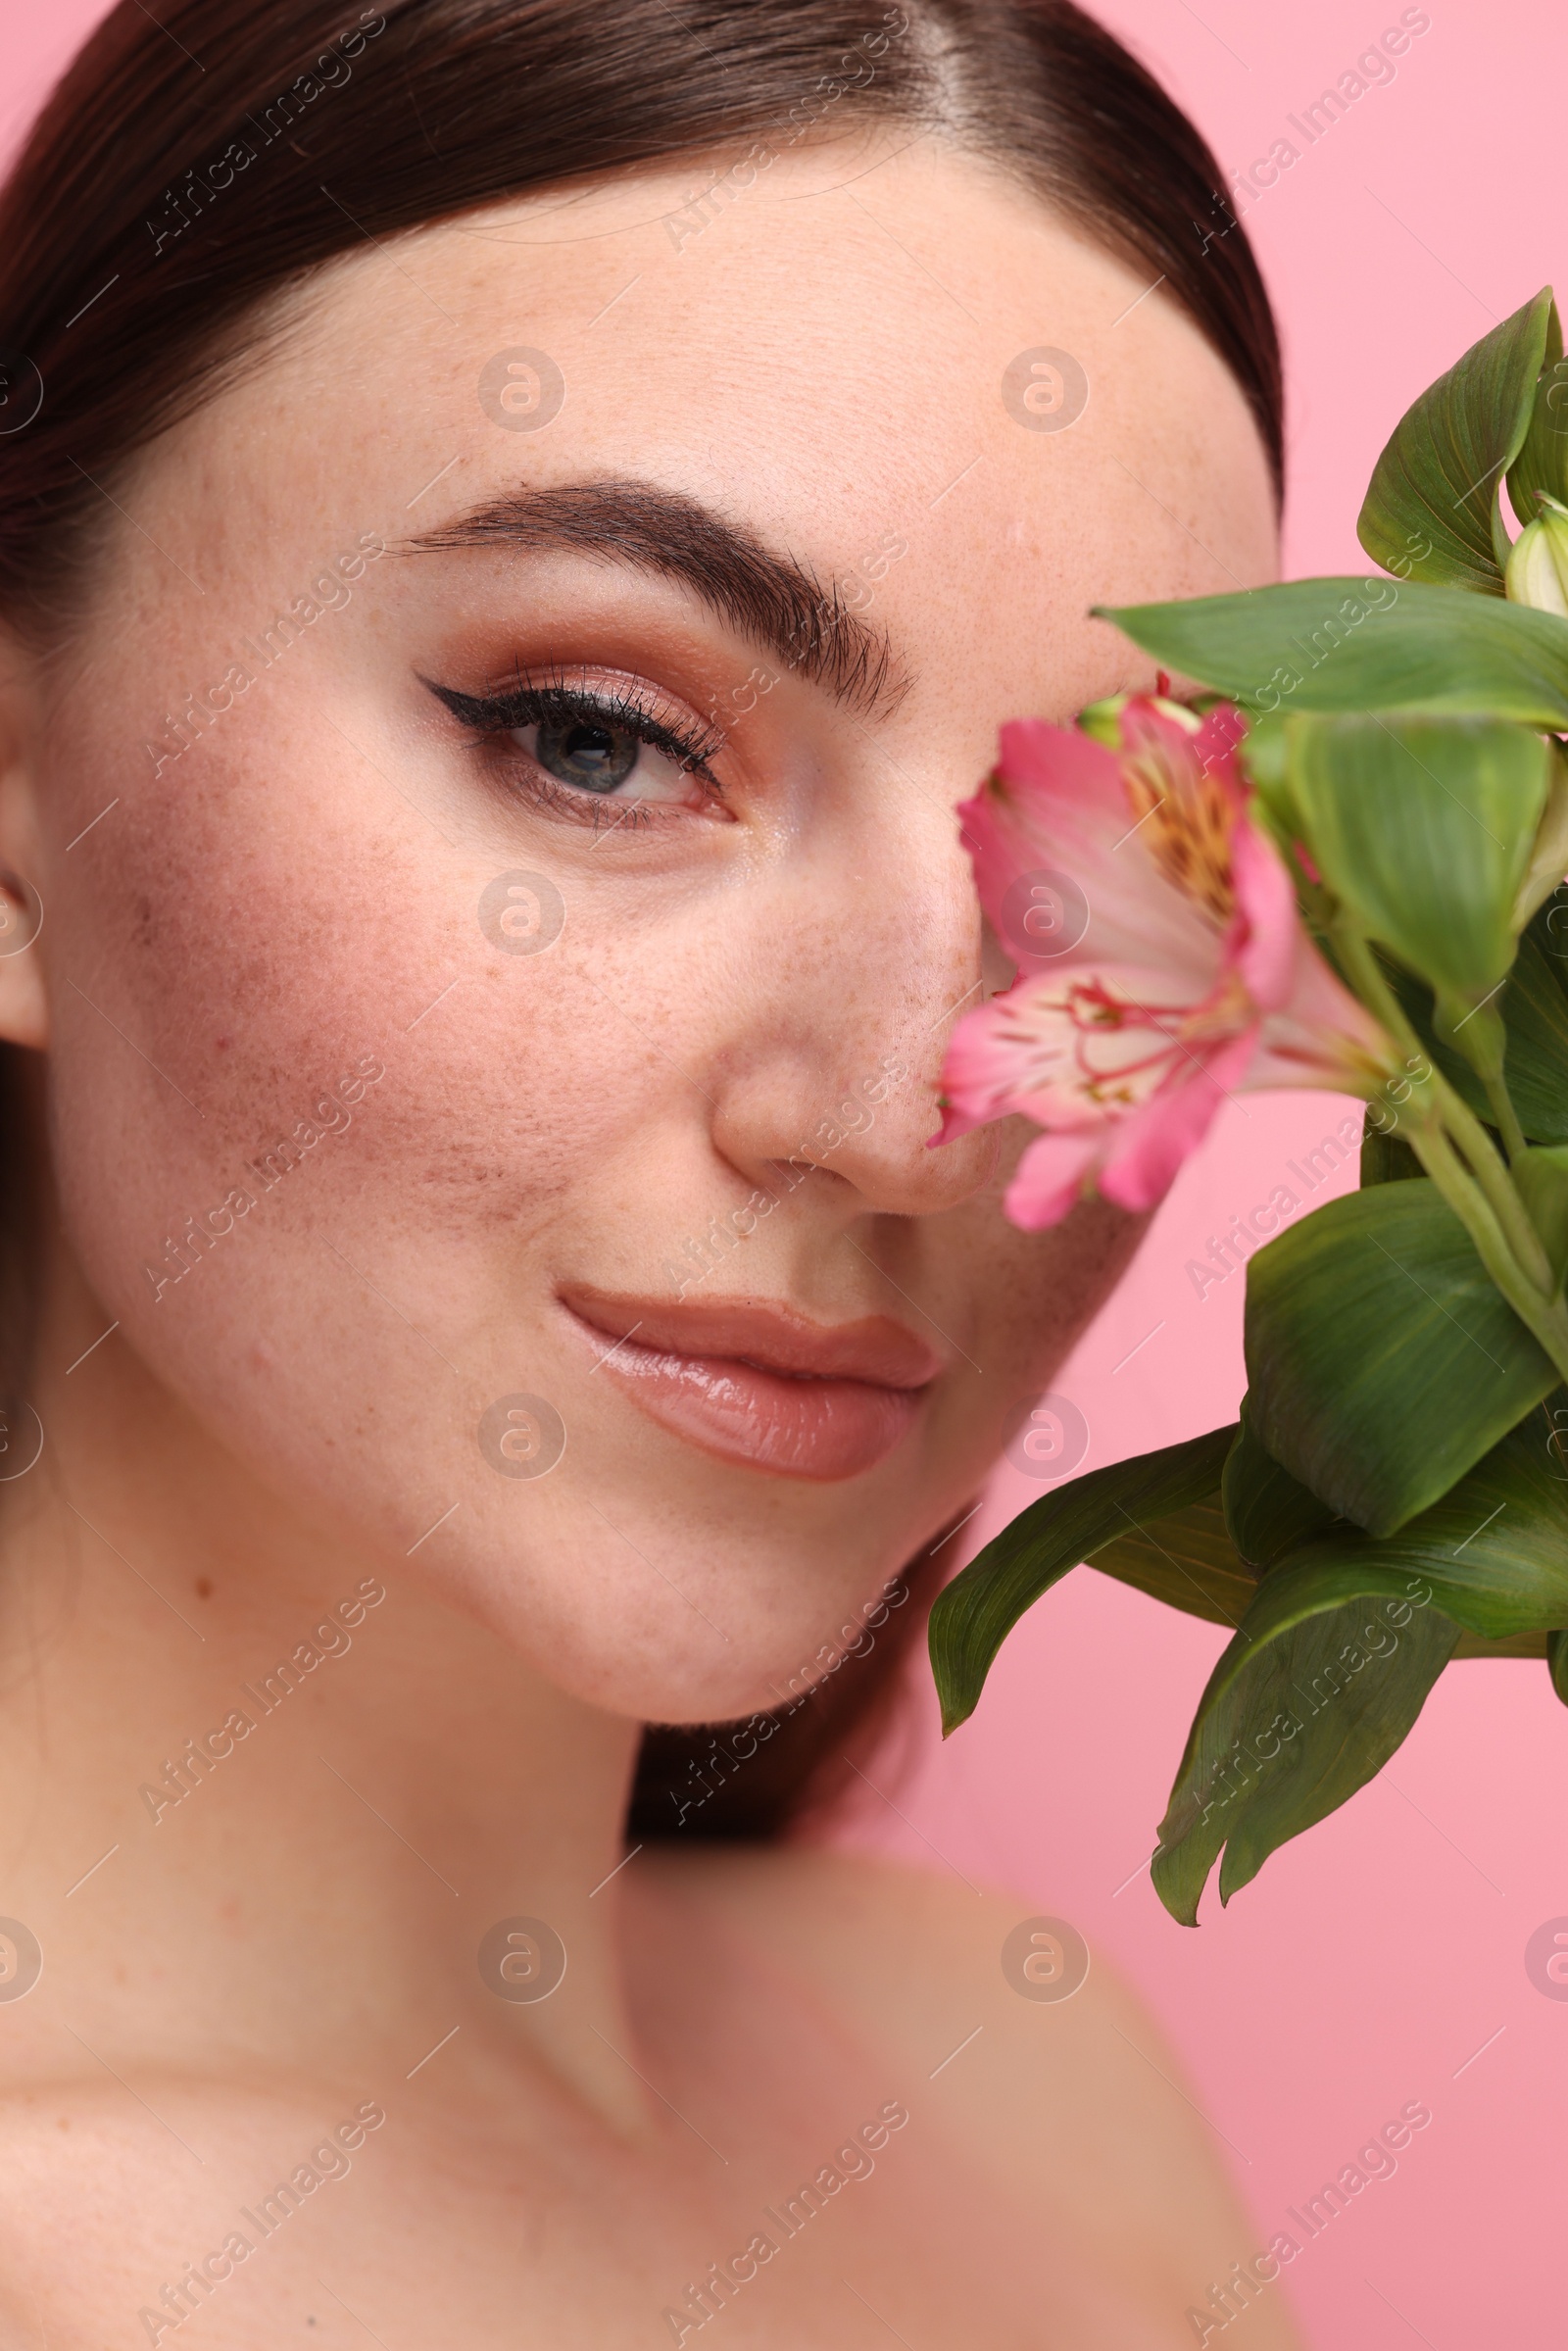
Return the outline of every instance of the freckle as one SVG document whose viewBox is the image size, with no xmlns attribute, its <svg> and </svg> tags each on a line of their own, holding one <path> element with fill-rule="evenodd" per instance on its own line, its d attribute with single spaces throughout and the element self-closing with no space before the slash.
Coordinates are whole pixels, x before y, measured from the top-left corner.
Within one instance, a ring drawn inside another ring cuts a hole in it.
<svg viewBox="0 0 1568 2351">
<path fill-rule="evenodd" d="M 194 1590 L 198 1597 L 205 1599 L 211 1597 L 214 1588 L 212 1583 L 207 1577 L 200 1577 L 196 1579 Z"/>
<path fill-rule="evenodd" d="M 69 2131 L 71 2124 L 69 2117 L 63 2117 L 58 2119 L 57 2128 L 63 2131 Z"/>
</svg>

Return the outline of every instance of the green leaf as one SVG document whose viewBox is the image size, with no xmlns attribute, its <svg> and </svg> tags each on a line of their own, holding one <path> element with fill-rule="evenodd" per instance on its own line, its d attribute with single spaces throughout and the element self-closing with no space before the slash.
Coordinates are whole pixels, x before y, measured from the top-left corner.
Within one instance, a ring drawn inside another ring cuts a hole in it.
<svg viewBox="0 0 1568 2351">
<path fill-rule="evenodd" d="M 1463 1633 L 1453 1652 L 1453 1662 L 1475 1658 L 1492 1658 L 1545 1659 L 1552 1636 L 1549 1632 L 1537 1631 L 1493 1641 L 1472 1634 Z"/>
<path fill-rule="evenodd" d="M 1381 955 L 1378 959 L 1392 990 L 1433 1062 L 1484 1123 L 1492 1126 L 1494 1115 L 1480 1078 L 1467 1059 L 1437 1032 L 1434 993 L 1419 978 Z M 1510 989 L 1520 966 L 1518 955 L 1508 985 Z"/>
<path fill-rule="evenodd" d="M 1510 1171 L 1560 1285 L 1568 1265 L 1568 1146 L 1527 1149 Z"/>
<path fill-rule="evenodd" d="M 1511 913 L 1546 799 L 1552 754 L 1539 733 L 1496 719 L 1397 714 L 1293 715 L 1287 730 L 1293 797 L 1313 862 L 1359 926 L 1448 1000 L 1453 1018 L 1462 1017 L 1494 991 L 1515 958 Z"/>
<path fill-rule="evenodd" d="M 1464 1229 L 1428 1179 L 1381 1185 L 1330 1201 L 1268 1244 L 1250 1261 L 1245 1322 L 1250 1423 L 1270 1455 L 1337 1512 L 1376 1535 L 1390 1535 L 1435 1501 L 1558 1383 L 1552 1363 L 1490 1281 Z"/>
<path fill-rule="evenodd" d="M 1301 828 L 1292 791 L 1289 757 L 1288 709 L 1268 713 L 1256 712 L 1236 750 L 1243 771 L 1254 787 L 1283 849 L 1289 849 L 1299 839 Z"/>
<path fill-rule="evenodd" d="M 1226 1461 L 1221 1490 L 1225 1522 L 1239 1556 L 1260 1576 L 1287 1553 L 1335 1523 L 1336 1512 L 1286 1471 L 1268 1452 L 1254 1434 L 1244 1398 L 1239 1433 Z"/>
<path fill-rule="evenodd" d="M 1554 308 L 1551 314 L 1542 374 L 1535 389 L 1530 425 L 1522 450 L 1506 474 L 1509 496 L 1521 524 L 1528 524 L 1540 512 L 1537 493 L 1543 491 L 1568 503 L 1568 364 L 1563 361 L 1558 320 Z"/>
<path fill-rule="evenodd" d="M 1424 1168 L 1412 1149 L 1393 1131 L 1368 1126 L 1363 1138 L 1360 1155 L 1360 1184 L 1365 1188 L 1388 1182 L 1424 1178 Z"/>
<path fill-rule="evenodd" d="M 1190 1504 L 1117 1537 L 1094 1552 L 1089 1563 L 1097 1569 L 1180 1610 L 1235 1630 L 1254 1595 L 1257 1580 L 1238 1554 L 1218 1496 Z"/>
<path fill-rule="evenodd" d="M 1297 710 L 1354 711 L 1395 709 L 1495 716 L 1542 728 L 1568 729 L 1568 621 L 1554 614 L 1447 586 L 1333 576 L 1233 594 L 1123 608 L 1093 607 L 1167 668 L 1231 695 L 1247 709 L 1269 713 L 1287 703 Z"/>
<path fill-rule="evenodd" d="M 1222 1850 L 1221 1900 L 1253 1878 L 1270 1852 L 1337 1808 L 1379 1771 L 1407 1733 L 1459 1638 L 1459 1627 L 1415 1595 L 1397 1595 L 1375 1608 L 1359 1597 L 1345 1605 L 1326 1601 L 1270 1632 L 1253 1625 L 1274 1579 L 1270 1578 L 1215 1668 L 1201 1699 L 1158 1836 L 1152 1875 L 1156 1891 L 1177 1921 L 1196 1927 L 1199 1902 L 1212 1866 Z"/>
<path fill-rule="evenodd" d="M 1568 1143 L 1568 893 L 1555 894 L 1536 912 L 1522 937 L 1515 967 L 1499 1002 L 1508 1037 L 1505 1074 L 1510 1094 L 1527 1137 L 1542 1144 Z"/>
<path fill-rule="evenodd" d="M 1174 1914 L 1193 1924 L 1203 1884 L 1223 1845 L 1222 1899 L 1251 1878 L 1270 1851 L 1331 1810 L 1376 1772 L 1408 1729 L 1438 1670 L 1453 1654 L 1556 1653 L 1550 1629 L 1568 1619 L 1568 1483 L 1553 1445 L 1553 1409 L 1534 1409 L 1443 1497 L 1392 1537 L 1379 1540 L 1342 1521 L 1310 1533 L 1264 1575 L 1243 1623 L 1209 1678 L 1161 1831 L 1154 1883 Z M 1245 1418 L 1226 1478 L 1235 1483 L 1252 1447 L 1250 1477 L 1267 1481 Z"/>
<path fill-rule="evenodd" d="M 1443 1496 L 1393 1536 L 1377 1541 L 1342 1523 L 1293 1551 L 1262 1584 L 1247 1623 L 1268 1631 L 1280 1630 L 1320 1601 L 1404 1592 L 1414 1579 L 1429 1588 L 1438 1605 L 1467 1631 L 1493 1641 L 1568 1624 L 1568 1493 L 1550 1447 L 1553 1424 L 1544 1408 L 1535 1409 Z"/>
<path fill-rule="evenodd" d="M 1563 900 L 1553 899 L 1539 909 L 1520 940 L 1514 966 L 1498 1002 L 1507 1038 L 1504 1072 L 1511 1100 L 1527 1139 L 1546 1146 L 1568 1142 L 1568 916 Z M 1432 996 L 1413 975 L 1388 965 L 1387 976 L 1437 1066 L 1485 1123 L 1494 1117 L 1479 1079 L 1465 1059 L 1436 1034 Z"/>
<path fill-rule="evenodd" d="M 1550 781 L 1546 804 L 1533 846 L 1531 859 L 1513 913 L 1514 928 L 1522 933 L 1534 914 L 1561 889 L 1564 875 L 1568 872 L 1568 766 L 1556 746 L 1550 756 Z"/>
<path fill-rule="evenodd" d="M 1113 1541 L 1217 1494 L 1224 1462 L 1236 1432 L 1233 1426 L 1092 1472 L 1040 1498 L 1011 1522 L 939 1595 L 930 1617 L 930 1653 L 947 1736 L 973 1712 L 998 1648 L 1018 1618 L 1059 1578 Z"/>
<path fill-rule="evenodd" d="M 1568 1631 L 1558 1630 L 1547 1635 L 1546 1641 L 1546 1660 L 1554 1692 L 1563 1703 L 1568 1704 Z"/>
<path fill-rule="evenodd" d="M 1518 456 L 1530 427 L 1537 382 L 1556 321 L 1549 286 L 1476 343 L 1407 410 L 1378 460 L 1358 519 L 1357 538 L 1372 560 L 1398 575 L 1501 596 L 1504 582 L 1495 551 L 1494 524 L 1503 471 Z"/>
</svg>

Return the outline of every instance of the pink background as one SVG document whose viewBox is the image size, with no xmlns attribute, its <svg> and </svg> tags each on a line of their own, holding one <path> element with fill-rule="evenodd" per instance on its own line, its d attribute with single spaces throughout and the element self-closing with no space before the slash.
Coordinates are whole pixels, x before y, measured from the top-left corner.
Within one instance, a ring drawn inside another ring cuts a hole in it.
<svg viewBox="0 0 1568 2351">
<path fill-rule="evenodd" d="M 1538 1664 L 1470 1662 L 1449 1669 L 1392 1767 L 1347 1808 L 1280 1854 L 1223 1914 L 1211 1892 L 1197 1935 L 1168 1920 L 1141 1869 L 1219 1634 L 1081 1569 L 1026 1620 L 1002 1656 L 977 1718 L 944 1749 L 928 1737 L 899 1807 L 865 1831 L 889 1848 L 1018 1889 L 1024 1908 L 1065 1915 L 1141 1987 L 1184 2058 L 1197 2100 L 1234 2149 L 1233 2170 L 1257 2225 L 1238 2259 L 1256 2249 L 1408 2099 L 1426 2100 L 1434 2123 L 1297 2261 L 1284 2287 L 1317 2351 L 1381 2351 L 1421 2340 L 1435 2351 L 1561 2339 L 1560 2239 L 1568 2007 L 1532 1988 L 1522 1955 L 1536 1926 L 1568 1910 L 1568 1722 Z M 1412 395 L 1489 326 L 1568 266 L 1560 226 L 1568 13 L 1526 0 L 1432 0 L 1430 28 L 1246 215 L 1284 325 L 1291 411 L 1287 574 L 1360 569 L 1353 515 L 1380 443 Z M 1198 1298 L 1183 1265 L 1336 1124 L 1345 1104 L 1300 1095 L 1231 1109 L 1170 1197 L 1132 1275 L 1055 1384 L 1088 1416 L 1091 1467 L 1228 1421 L 1242 1388 L 1240 1279 Z M 1401 15 L 1379 0 L 1316 0 L 1311 11 L 1248 0 L 1102 0 L 1099 11 L 1194 117 L 1227 169 L 1265 155 L 1306 106 Z M 104 12 L 96 0 L 1 0 L 0 148 L 8 149 L 84 30 Z M 961 1543 L 973 1548 L 1039 1492 L 1007 1469 Z"/>
</svg>

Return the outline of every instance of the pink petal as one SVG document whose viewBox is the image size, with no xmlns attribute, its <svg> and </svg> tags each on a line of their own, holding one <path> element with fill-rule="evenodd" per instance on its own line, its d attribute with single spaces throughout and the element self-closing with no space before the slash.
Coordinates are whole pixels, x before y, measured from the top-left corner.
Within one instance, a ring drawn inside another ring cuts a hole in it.
<svg viewBox="0 0 1568 2351">
<path fill-rule="evenodd" d="M 1245 802 L 1248 792 L 1234 759 L 1235 749 L 1249 731 L 1249 721 L 1237 705 L 1219 702 L 1204 714 L 1195 741 L 1200 758 L 1208 760 L 1215 771 L 1223 771 L 1234 785 L 1239 804 Z"/>
<path fill-rule="evenodd" d="M 1208 710 L 1195 729 L 1179 721 L 1147 696 L 1133 696 L 1124 707 L 1119 720 L 1125 756 L 1153 764 L 1167 776 L 1169 789 L 1191 793 L 1204 773 L 1212 777 L 1235 811 L 1239 814 L 1246 807 L 1247 790 L 1234 759 L 1234 746 L 1246 731 L 1246 721 L 1234 706 L 1221 704 Z"/>
<path fill-rule="evenodd" d="M 937 1133 L 927 1138 L 925 1148 L 930 1149 L 940 1148 L 968 1134 L 988 1122 L 986 1118 L 969 1114 L 961 1110 L 950 1101 L 944 1101 L 939 1105 L 942 1111 L 942 1124 Z"/>
<path fill-rule="evenodd" d="M 998 763 L 976 794 L 957 808 L 964 844 L 971 854 L 982 906 L 997 925 L 1006 892 L 1018 874 L 1066 862 L 1086 846 L 1093 859 L 1127 828 L 1126 795 L 1116 755 L 1076 728 L 1060 728 L 1042 720 L 1014 720 L 1000 728 Z"/>
<path fill-rule="evenodd" d="M 1118 755 L 1077 730 L 1027 719 L 1003 726 L 998 766 L 977 794 L 957 809 L 983 906 L 1010 954 L 1018 944 L 1009 919 L 1008 893 L 1022 876 L 1043 872 L 1061 872 L 1081 891 L 1088 906 L 1088 927 L 1079 943 L 1050 961 L 1054 969 L 1089 961 L 1156 963 L 1182 971 L 1192 992 L 1206 993 L 1217 967 L 1218 946 L 1212 926 L 1157 867 L 1138 828 Z"/>
<path fill-rule="evenodd" d="M 1262 831 L 1244 813 L 1233 827 L 1230 847 L 1232 873 L 1237 903 L 1236 946 L 1231 959 L 1252 998 L 1262 1011 L 1277 1011 L 1288 1000 L 1296 970 L 1297 944 L 1301 928 L 1293 885 L 1283 859 Z"/>
<path fill-rule="evenodd" d="M 1054 800 L 1065 798 L 1074 808 L 1096 808 L 1112 816 L 1125 805 L 1118 756 L 1076 726 L 1061 727 L 1038 718 L 1005 721 L 999 730 L 998 768 L 1027 807 L 1048 808 Z"/>
<path fill-rule="evenodd" d="M 1004 1209 L 1011 1222 L 1022 1230 L 1038 1231 L 1062 1221 L 1083 1195 L 1086 1179 L 1102 1147 L 1102 1135 L 1096 1133 L 1070 1136 L 1045 1135 L 1033 1142 L 1024 1152 L 1004 1197 Z"/>
<path fill-rule="evenodd" d="M 943 1063 L 942 1086 L 948 1100 L 947 1118 L 940 1140 L 945 1142 L 1007 1112 L 1026 1080 L 1026 1062 L 1002 1011 L 1016 991 L 1011 990 L 964 1015 L 955 1026 Z"/>
<path fill-rule="evenodd" d="M 1155 698 L 1136 693 L 1123 706 L 1120 715 L 1120 731 L 1124 751 L 1139 756 L 1152 752 L 1164 765 L 1186 764 L 1198 737 L 1198 729 L 1161 710 Z"/>
<path fill-rule="evenodd" d="M 1295 968 L 1286 1005 L 1263 1018 L 1259 1053 L 1244 1087 L 1248 1091 L 1269 1088 L 1320 1087 L 1371 1096 L 1385 1078 L 1402 1069 L 1392 1040 L 1357 999 L 1350 994 L 1304 931 L 1298 929 L 1295 945 Z"/>
<path fill-rule="evenodd" d="M 1186 1159 L 1204 1138 L 1226 1097 L 1241 1085 L 1254 1053 L 1257 1033 L 1255 1027 L 1222 1046 L 1200 1064 L 1194 1063 L 1191 1075 L 1160 1093 L 1119 1124 L 1112 1137 L 1099 1184 L 1102 1195 L 1130 1211 L 1141 1212 L 1158 1204 Z"/>
<path fill-rule="evenodd" d="M 1047 721 L 1014 721 L 1002 730 L 998 767 L 960 810 L 984 906 L 1006 945 L 1024 896 L 1043 873 L 1064 874 L 1087 903 L 1086 931 L 1057 955 L 1024 960 L 1014 986 L 957 1023 L 943 1071 L 948 1100 L 938 1145 L 1008 1113 L 1022 1113 L 1044 1130 L 1023 1155 L 1005 1198 L 1007 1215 L 1026 1230 L 1056 1224 L 1097 1181 L 1102 1195 L 1136 1214 L 1156 1205 L 1233 1090 L 1322 1085 L 1370 1096 L 1398 1066 L 1393 1044 L 1337 976 L 1300 922 L 1289 866 L 1250 812 L 1251 797 L 1234 759 L 1247 722 L 1232 706 L 1218 705 L 1192 728 L 1146 697 L 1132 697 L 1122 709 L 1120 753 Z M 1164 800 L 1163 814 L 1139 824 L 1152 793 Z"/>
<path fill-rule="evenodd" d="M 944 1066 L 943 1087 L 958 1113 L 972 1125 L 1010 1111 L 1024 1114 L 1045 1128 L 1073 1130 L 1129 1114 L 1133 1106 L 1170 1081 L 1171 1068 L 1187 1058 L 1175 1038 L 1193 1017 L 1211 1005 L 1214 992 L 1195 1000 L 1170 973 L 1139 967 L 1098 965 L 1088 972 L 1052 967 L 1024 978 L 956 1024 Z M 1122 1010 L 1121 1025 L 1081 1026 L 1082 996 L 1098 988 Z M 1216 1019 L 1221 1032 L 1237 1025 L 1222 993 Z M 1114 1105 L 1102 1089 L 1121 1088 L 1129 1099 Z M 1199 1051 L 1207 1053 L 1218 1041 L 1211 1026 Z"/>
</svg>

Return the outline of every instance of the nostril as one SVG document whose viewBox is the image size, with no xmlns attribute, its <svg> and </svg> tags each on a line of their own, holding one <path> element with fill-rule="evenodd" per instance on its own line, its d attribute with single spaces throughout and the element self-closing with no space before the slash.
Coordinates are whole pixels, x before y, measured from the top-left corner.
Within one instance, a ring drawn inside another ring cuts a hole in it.
<svg viewBox="0 0 1568 2351">
<path fill-rule="evenodd" d="M 824 1181 L 841 1186 L 849 1181 L 844 1175 L 825 1163 L 825 1159 L 801 1157 L 768 1159 L 762 1163 L 774 1178 L 780 1191 L 785 1194 L 796 1192 L 810 1178 L 819 1185 Z"/>
</svg>

